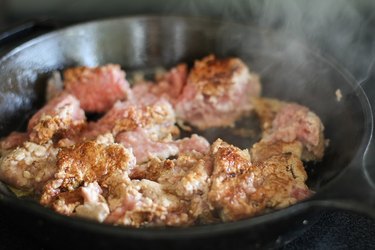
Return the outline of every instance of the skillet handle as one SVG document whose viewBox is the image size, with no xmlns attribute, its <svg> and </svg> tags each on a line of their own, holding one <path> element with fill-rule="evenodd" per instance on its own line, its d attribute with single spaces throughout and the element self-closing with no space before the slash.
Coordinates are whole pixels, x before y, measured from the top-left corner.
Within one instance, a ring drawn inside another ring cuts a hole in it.
<svg viewBox="0 0 375 250">
<path fill-rule="evenodd" d="M 363 157 L 357 157 L 347 169 L 333 180 L 325 187 L 319 190 L 316 195 L 313 196 L 311 202 L 318 206 L 344 209 L 366 214 L 374 218 L 375 218 L 375 145 L 373 138 L 368 146 Z"/>
<path fill-rule="evenodd" d="M 35 32 L 44 32 L 53 30 L 58 28 L 62 26 L 56 21 L 51 19 L 45 18 L 40 18 L 38 19 L 33 19 L 25 21 L 15 24 L 12 26 L 0 31 L 0 46 L 4 46 L 8 44 L 16 41 L 20 39 L 28 36 Z"/>
</svg>

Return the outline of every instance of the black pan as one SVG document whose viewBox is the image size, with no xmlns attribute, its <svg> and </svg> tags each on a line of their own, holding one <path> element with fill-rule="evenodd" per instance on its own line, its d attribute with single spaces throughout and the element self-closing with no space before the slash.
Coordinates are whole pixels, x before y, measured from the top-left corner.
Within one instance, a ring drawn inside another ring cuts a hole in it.
<svg viewBox="0 0 375 250">
<path fill-rule="evenodd" d="M 248 63 L 250 69 L 260 74 L 263 85 L 263 95 L 300 103 L 309 107 L 321 117 L 325 126 L 325 135 L 331 140 L 323 161 L 306 166 L 309 175 L 308 186 L 317 193 L 309 199 L 287 208 L 253 218 L 231 223 L 224 223 L 183 228 L 146 228 L 138 229 L 119 227 L 59 215 L 31 201 L 17 199 L 2 186 L 0 194 L 0 205 L 13 211 L 26 227 L 30 227 L 38 239 L 48 239 L 54 246 L 78 239 L 75 245 L 107 247 L 122 246 L 127 249 L 138 248 L 184 249 L 201 248 L 207 249 L 276 246 L 282 244 L 311 224 L 315 214 L 325 208 L 342 208 L 365 213 L 375 218 L 375 167 L 367 163 L 368 149 L 373 127 L 372 111 L 366 96 L 362 89 L 348 73 L 338 65 L 291 36 L 263 30 L 250 26 L 184 17 L 130 17 L 87 23 L 67 28 L 41 36 L 19 46 L 0 59 L 0 119 L 1 137 L 16 129 L 22 129 L 22 122 L 43 103 L 45 83 L 52 71 L 78 65 L 92 66 L 108 63 L 119 63 L 128 72 L 139 70 L 150 70 L 159 66 L 168 67 L 180 62 L 191 62 L 210 53 L 220 56 L 238 56 Z M 339 88 L 343 97 L 339 102 L 334 94 Z"/>
</svg>

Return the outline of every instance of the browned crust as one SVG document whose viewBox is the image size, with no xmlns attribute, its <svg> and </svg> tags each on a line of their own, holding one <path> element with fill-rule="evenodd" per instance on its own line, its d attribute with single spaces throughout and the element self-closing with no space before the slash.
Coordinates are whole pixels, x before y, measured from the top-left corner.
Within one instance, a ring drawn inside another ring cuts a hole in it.
<svg viewBox="0 0 375 250">
<path fill-rule="evenodd" d="M 210 96 L 221 96 L 234 84 L 232 80 L 234 75 L 247 68 L 242 61 L 237 58 L 232 58 L 218 59 L 214 55 L 210 55 L 197 62 L 196 60 L 194 67 L 190 73 L 187 81 L 192 83 L 204 94 Z"/>
<path fill-rule="evenodd" d="M 325 147 L 325 139 L 323 130 L 324 128 L 322 124 L 319 133 L 319 139 L 317 145 L 307 147 L 302 145 L 302 153 L 297 141 L 287 142 L 279 141 L 275 141 L 268 143 L 262 142 L 255 144 L 251 150 L 253 156 L 259 153 L 259 158 L 264 159 L 265 155 L 272 155 L 273 153 L 284 152 L 282 153 L 289 152 L 299 157 L 304 161 L 318 161 L 322 159 L 324 155 Z M 272 131 L 273 121 L 278 113 L 288 102 L 281 101 L 276 99 L 269 98 L 265 98 L 257 97 L 252 100 L 254 107 L 255 112 L 259 118 L 263 134 L 263 138 L 267 136 Z"/>
</svg>

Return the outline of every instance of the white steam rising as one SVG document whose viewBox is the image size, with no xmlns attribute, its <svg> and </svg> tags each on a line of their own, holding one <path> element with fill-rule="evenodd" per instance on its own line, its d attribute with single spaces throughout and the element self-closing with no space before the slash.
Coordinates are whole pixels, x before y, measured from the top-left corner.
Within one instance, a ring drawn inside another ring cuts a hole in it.
<svg viewBox="0 0 375 250">
<path fill-rule="evenodd" d="M 198 16 L 207 16 L 219 19 L 240 21 L 255 24 L 260 27 L 276 29 L 280 31 L 285 31 L 301 39 L 307 40 L 309 44 L 320 49 L 323 54 L 327 54 L 335 58 L 342 65 L 348 69 L 354 76 L 359 83 L 368 77 L 368 72 L 375 58 L 375 32 L 371 32 L 370 26 L 375 24 L 375 14 L 371 14 L 375 7 L 375 1 L 369 0 L 361 0 L 357 1 L 349 0 L 315 0 L 311 1 L 305 0 L 266 0 L 262 1 L 242 0 L 229 1 L 221 0 L 208 0 L 204 1 L 196 0 L 190 0 L 188 1 L 167 1 L 169 3 L 164 11 L 170 14 L 182 14 Z"/>
</svg>

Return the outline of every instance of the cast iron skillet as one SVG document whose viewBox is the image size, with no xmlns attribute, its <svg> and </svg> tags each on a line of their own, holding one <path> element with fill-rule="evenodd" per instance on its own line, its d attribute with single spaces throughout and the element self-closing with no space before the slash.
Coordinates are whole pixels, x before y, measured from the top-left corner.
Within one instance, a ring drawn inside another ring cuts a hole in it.
<svg viewBox="0 0 375 250">
<path fill-rule="evenodd" d="M 101 224 L 76 218 L 61 216 L 31 201 L 16 199 L 2 186 L 0 194 L 1 205 L 14 210 L 24 223 L 37 223 L 32 226 L 42 239 L 47 235 L 51 244 L 61 244 L 76 239 L 78 245 L 89 246 L 139 248 L 153 248 L 157 247 L 182 249 L 201 248 L 207 249 L 276 246 L 288 240 L 291 233 L 300 232 L 307 226 L 315 213 L 325 207 L 342 208 L 365 213 L 375 218 L 375 168 L 366 164 L 366 154 L 373 127 L 372 111 L 366 96 L 350 75 L 337 64 L 329 60 L 291 36 L 265 31 L 254 27 L 194 18 L 176 17 L 128 17 L 87 23 L 67 28 L 41 36 L 19 46 L 0 59 L 0 135 L 4 136 L 14 129 L 21 129 L 23 121 L 43 103 L 45 81 L 54 70 L 61 70 L 70 66 L 83 65 L 93 66 L 108 63 L 118 63 L 129 72 L 136 70 L 149 70 L 159 66 L 169 67 L 179 62 L 191 62 L 210 53 L 220 56 L 238 56 L 250 65 L 250 69 L 260 74 L 263 85 L 263 96 L 274 97 L 288 101 L 295 101 L 309 107 L 321 117 L 325 126 L 325 133 L 330 143 L 322 162 L 306 166 L 309 176 L 308 186 L 317 193 L 309 199 L 287 208 L 253 218 L 231 223 L 224 223 L 183 228 L 149 228 L 135 229 Z M 338 102 L 335 93 L 339 88 L 343 96 Z"/>
</svg>

